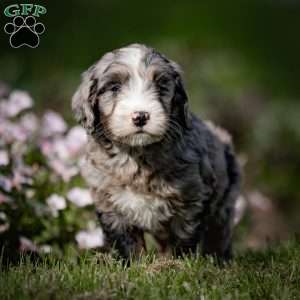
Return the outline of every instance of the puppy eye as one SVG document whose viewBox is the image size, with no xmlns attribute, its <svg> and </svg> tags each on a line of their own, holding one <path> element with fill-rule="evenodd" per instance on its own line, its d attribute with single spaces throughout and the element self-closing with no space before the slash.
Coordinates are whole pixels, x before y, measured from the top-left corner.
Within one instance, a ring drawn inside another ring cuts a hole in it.
<svg viewBox="0 0 300 300">
<path fill-rule="evenodd" d="M 165 76 L 161 76 L 158 80 L 157 83 L 158 81 L 158 85 L 163 86 L 167 86 L 170 81 L 170 80 L 169 78 Z"/>
<path fill-rule="evenodd" d="M 121 83 L 117 82 L 109 82 L 107 83 L 99 90 L 98 95 L 101 95 L 106 93 L 107 92 L 117 93 L 118 92 L 121 90 Z"/>
<path fill-rule="evenodd" d="M 121 84 L 120 83 L 112 82 L 114 83 L 110 83 L 107 89 L 108 90 L 115 93 L 120 91 L 121 87 Z"/>
<path fill-rule="evenodd" d="M 107 85 L 106 83 L 102 89 L 100 89 L 99 93 L 100 95 L 105 93 L 108 92 L 116 93 L 120 91 L 121 89 L 121 83 L 119 82 L 108 82 Z"/>
</svg>

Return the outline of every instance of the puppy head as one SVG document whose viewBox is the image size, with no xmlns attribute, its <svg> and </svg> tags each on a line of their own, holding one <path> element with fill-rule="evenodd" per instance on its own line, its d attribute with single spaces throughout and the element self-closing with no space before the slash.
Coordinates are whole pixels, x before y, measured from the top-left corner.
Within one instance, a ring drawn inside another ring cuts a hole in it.
<svg viewBox="0 0 300 300">
<path fill-rule="evenodd" d="M 187 96 L 184 89 L 178 65 L 151 48 L 142 45 L 134 44 L 106 54 L 83 75 L 82 82 L 72 99 L 72 105 L 76 118 L 87 130 L 90 134 L 99 139 L 103 137 L 111 141 L 134 146 L 144 146 L 161 141 L 165 138 L 173 138 L 178 131 L 189 127 L 189 116 L 187 105 Z"/>
</svg>

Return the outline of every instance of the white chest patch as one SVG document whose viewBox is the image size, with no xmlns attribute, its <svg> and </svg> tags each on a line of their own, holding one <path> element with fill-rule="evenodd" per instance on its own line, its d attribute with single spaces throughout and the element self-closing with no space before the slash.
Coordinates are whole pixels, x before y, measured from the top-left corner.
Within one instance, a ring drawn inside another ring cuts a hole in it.
<svg viewBox="0 0 300 300">
<path fill-rule="evenodd" d="M 150 192 L 145 188 L 148 183 L 147 180 L 149 174 L 145 170 L 141 169 L 141 173 L 136 177 L 138 166 L 137 162 L 128 154 L 120 153 L 111 158 L 107 157 L 107 155 L 104 151 L 100 151 L 97 144 L 91 144 L 89 154 L 82 169 L 82 173 L 92 190 L 96 208 L 103 212 L 116 212 L 120 214 L 126 223 L 130 224 L 151 232 L 157 231 L 161 227 L 162 223 L 168 221 L 174 214 L 170 199 L 176 198 L 176 190 L 159 179 L 151 186 L 155 191 Z M 118 222 L 113 226 L 120 226 Z"/>
<path fill-rule="evenodd" d="M 129 223 L 140 227 L 146 230 L 152 231 L 156 229 L 160 226 L 160 222 L 168 220 L 172 215 L 169 207 L 167 201 L 157 198 L 153 198 L 149 196 L 135 193 L 130 190 L 131 189 L 127 189 L 113 195 L 111 199 L 113 203 L 113 206 L 125 216 Z"/>
</svg>

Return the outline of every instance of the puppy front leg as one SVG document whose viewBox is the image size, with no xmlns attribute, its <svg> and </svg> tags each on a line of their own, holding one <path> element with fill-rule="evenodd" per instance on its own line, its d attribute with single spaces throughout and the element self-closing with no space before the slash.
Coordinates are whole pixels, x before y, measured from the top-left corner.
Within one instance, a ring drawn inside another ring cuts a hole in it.
<svg viewBox="0 0 300 300">
<path fill-rule="evenodd" d="M 127 264 L 129 264 L 131 258 L 139 257 L 145 250 L 144 234 L 142 230 L 136 227 L 126 224 L 121 216 L 113 212 L 98 212 L 98 217 L 103 230 L 105 235 L 106 243 L 107 247 L 116 249 L 118 253 L 118 257 L 122 259 Z"/>
<path fill-rule="evenodd" d="M 222 264 L 223 263 L 229 261 L 232 257 L 232 226 L 230 220 L 225 221 L 221 222 L 217 222 L 218 220 L 213 219 L 213 220 L 208 221 L 203 240 L 203 255 L 212 255 L 216 257 L 218 262 Z"/>
<path fill-rule="evenodd" d="M 154 238 L 158 246 L 158 253 L 160 257 L 165 258 L 171 258 L 172 256 L 172 249 L 170 243 L 171 242 L 167 239 L 162 238 L 157 235 L 154 235 Z"/>
</svg>

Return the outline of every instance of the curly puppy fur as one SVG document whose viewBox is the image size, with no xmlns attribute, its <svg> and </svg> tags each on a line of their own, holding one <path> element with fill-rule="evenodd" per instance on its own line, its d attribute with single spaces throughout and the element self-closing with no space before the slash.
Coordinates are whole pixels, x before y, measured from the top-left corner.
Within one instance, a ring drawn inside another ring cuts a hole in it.
<svg viewBox="0 0 300 300">
<path fill-rule="evenodd" d="M 180 69 L 178 65 L 153 49 L 139 44 L 135 44 L 107 53 L 83 74 L 82 82 L 72 99 L 72 107 L 77 119 L 87 131 L 89 136 L 83 174 L 91 189 L 108 246 L 114 246 L 122 258 L 129 259 L 131 255 L 140 253 L 145 247 L 143 235 L 148 231 L 157 241 L 163 253 L 170 250 L 176 255 L 195 253 L 200 245 L 203 255 L 210 254 L 226 260 L 231 257 L 231 251 L 234 203 L 239 193 L 240 174 L 231 143 L 230 138 L 222 137 L 222 133 L 210 123 L 203 122 L 190 112 L 188 105 L 188 98 L 183 85 Z"/>
</svg>

